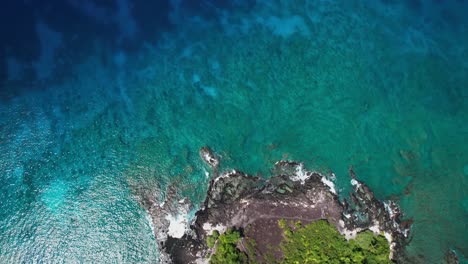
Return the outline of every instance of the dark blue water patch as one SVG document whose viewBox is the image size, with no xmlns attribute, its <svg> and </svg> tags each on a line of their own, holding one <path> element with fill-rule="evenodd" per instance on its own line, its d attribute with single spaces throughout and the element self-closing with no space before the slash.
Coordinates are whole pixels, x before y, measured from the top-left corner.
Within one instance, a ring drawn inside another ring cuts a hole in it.
<svg viewBox="0 0 468 264">
<path fill-rule="evenodd" d="M 453 29 L 461 30 L 466 23 L 465 15 L 468 10 L 468 1 L 464 0 L 434 0 L 430 1 L 414 0 L 380 0 L 380 2 L 389 7 L 401 6 L 408 10 L 412 16 L 407 19 L 420 20 L 421 23 L 428 27 L 434 27 L 435 31 L 441 27 L 447 26 Z"/>
<path fill-rule="evenodd" d="M 8 52 L 15 53 L 18 59 L 26 60 L 30 60 L 34 58 L 38 52 L 37 48 L 38 44 L 35 34 L 35 30 L 34 25 L 35 21 L 34 14 L 34 10 L 22 1 L 8 1 L 6 2 L 2 2 L 2 8 L 0 8 L 0 39 L 1 47 L 0 52 Z"/>
<path fill-rule="evenodd" d="M 220 1 L 213 0 L 209 1 L 183 1 L 181 6 L 183 10 L 185 10 L 189 14 L 201 16 L 206 19 L 215 19 L 219 18 L 220 11 L 228 11 L 226 12 L 237 10 L 242 10 L 247 11 L 255 5 L 256 0 L 243 0 L 239 1 L 223 0 Z"/>
<path fill-rule="evenodd" d="M 106 39 L 111 39 L 118 35 L 118 30 L 113 24 L 112 20 L 104 21 L 98 21 L 89 17 L 80 10 L 68 3 L 69 1 L 50 0 L 47 4 L 42 3 L 33 7 L 37 15 L 37 17 L 54 30 L 63 34 L 68 48 L 75 50 L 77 52 L 76 48 L 82 48 L 93 44 L 91 40 L 99 38 Z M 115 9 L 115 4 L 109 3 L 105 5 L 101 4 L 102 8 L 111 10 Z M 108 15 L 107 19 L 111 19 L 113 17 Z"/>
<path fill-rule="evenodd" d="M 409 9 L 410 9 L 417 13 L 422 11 L 423 5 L 422 1 L 420 0 L 407 0 L 406 3 Z"/>
<path fill-rule="evenodd" d="M 0 12 L 0 54 L 3 59 L 0 63 L 0 82 L 2 86 L 0 93 L 0 100 L 6 100 L 28 91 L 42 89 L 42 85 L 36 82 L 40 77 L 34 65 L 40 60 L 44 52 L 44 46 L 50 46 L 54 41 L 54 33 L 60 40 L 53 51 L 53 56 L 48 65 L 39 65 L 40 68 L 49 67 L 53 68 L 52 75 L 47 78 L 57 80 L 59 76 L 68 74 L 69 69 L 98 46 L 101 47 L 104 65 L 114 63 L 113 54 L 121 52 L 131 55 L 139 52 L 144 45 L 156 45 L 162 33 L 176 30 L 169 17 L 174 8 L 180 9 L 183 14 L 182 18 L 200 16 L 207 20 L 216 20 L 222 12 L 237 9 L 249 9 L 255 2 L 251 0 L 243 1 L 183 1 L 179 7 L 173 7 L 169 1 L 145 1 L 141 0 L 129 1 L 98 1 L 88 0 L 83 2 L 72 0 L 63 1 L 57 0 L 49 0 L 37 2 L 27 2 L 9 1 L 4 4 Z M 6 59 L 14 59 L 22 68 L 21 78 L 10 81 Z M 50 34 L 39 35 L 39 25 L 43 25 Z M 184 28 L 191 25 L 178 25 Z M 52 67 L 50 64 L 60 62 Z"/>
<path fill-rule="evenodd" d="M 38 87 L 27 83 L 34 81 L 33 63 L 40 59 L 44 52 L 42 46 L 47 45 L 54 40 L 51 35 L 43 34 L 42 39 L 38 32 L 38 25 L 42 24 L 46 30 L 60 37 L 59 49 L 54 50 L 54 60 L 62 63 L 60 67 L 62 71 L 71 68 L 71 64 L 75 63 L 98 45 L 112 52 L 122 49 L 127 52 L 139 50 L 146 42 L 156 43 L 161 32 L 170 30 L 170 24 L 168 20 L 169 6 L 168 1 L 156 1 L 148 4 L 143 1 L 128 2 L 120 1 L 129 4 L 119 10 L 115 2 L 105 3 L 95 3 L 88 1 L 77 5 L 74 0 L 66 1 L 50 0 L 45 1 L 26 3 L 15 1 L 4 3 L 0 12 L 0 54 L 2 59 L 0 69 L 0 82 L 8 81 L 8 72 L 6 60 L 12 58 L 24 67 L 20 82 L 8 83 L 8 88 L 4 88 L 1 97 L 4 98 L 12 95 L 11 91 L 17 89 L 33 89 Z M 135 34 L 128 37 L 123 36 L 126 25 L 135 23 Z M 87 2 L 91 7 L 85 8 Z"/>
<path fill-rule="evenodd" d="M 171 7 L 169 1 L 150 1 L 138 0 L 140 1 L 135 1 L 132 9 L 132 13 L 134 17 L 138 24 L 139 28 L 138 40 L 128 44 L 130 44 L 128 48 L 139 49 L 142 42 L 153 42 L 157 41 L 162 31 L 163 32 L 173 30 L 173 26 L 170 22 L 168 16 L 171 11 Z"/>
<path fill-rule="evenodd" d="M 57 17 L 50 23 L 64 25 L 63 32 L 72 32 L 92 41 L 98 40 L 104 42 L 110 50 L 123 49 L 128 52 L 140 49 L 145 42 L 153 43 L 157 41 L 161 33 L 171 30 L 171 25 L 169 22 L 168 16 L 170 9 L 169 1 L 143 1 L 139 0 L 131 1 L 113 1 L 110 3 L 107 1 L 88 1 L 92 7 L 82 8 L 80 1 L 71 0 L 66 2 L 62 1 L 58 1 L 54 4 L 57 11 L 64 13 L 63 17 Z M 132 24 L 135 23 L 135 32 L 128 36 L 123 36 L 125 33 L 122 28 L 126 24 Z M 71 13 L 75 15 L 73 18 L 66 14 Z M 47 11 L 50 13 L 56 13 L 53 11 Z M 124 13 L 129 16 L 121 14 Z"/>
</svg>

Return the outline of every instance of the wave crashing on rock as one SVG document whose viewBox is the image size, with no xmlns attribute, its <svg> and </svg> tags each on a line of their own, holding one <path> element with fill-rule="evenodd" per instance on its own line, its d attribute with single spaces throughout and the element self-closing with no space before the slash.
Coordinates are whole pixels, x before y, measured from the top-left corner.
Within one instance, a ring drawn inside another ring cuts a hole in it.
<svg viewBox="0 0 468 264">
<path fill-rule="evenodd" d="M 383 202 L 375 198 L 374 194 L 364 183 L 357 180 L 351 166 L 350 172 L 353 189 L 349 199 L 340 200 L 331 181 L 319 173 L 306 170 L 301 162 L 281 160 L 276 163 L 268 180 L 246 174 L 236 170 L 223 172 L 218 176 L 219 159 L 209 148 L 203 147 L 200 151 L 200 155 L 210 168 L 215 176 L 210 182 L 205 201 L 196 213 L 192 223 L 188 224 L 188 212 L 192 206 L 187 199 L 178 199 L 172 186 L 167 192 L 166 201 L 162 203 L 148 201 L 142 204 L 150 214 L 156 238 L 160 246 L 160 263 L 194 263 L 207 262 L 211 252 L 206 243 L 206 238 L 216 230 L 221 233 L 230 228 L 243 231 L 244 235 L 257 241 L 256 254 L 260 262 L 265 254 L 271 254 L 271 248 L 279 248 L 282 238 L 282 233 L 277 221 L 283 219 L 298 221 L 305 224 L 322 219 L 326 220 L 348 239 L 355 237 L 358 232 L 370 230 L 377 234 L 383 234 L 390 244 L 391 250 L 390 258 L 396 260 L 404 258 L 404 247 L 409 234 L 411 220 L 403 221 L 400 209 L 393 201 Z M 276 257 L 281 258 L 281 251 L 275 251 Z"/>
</svg>

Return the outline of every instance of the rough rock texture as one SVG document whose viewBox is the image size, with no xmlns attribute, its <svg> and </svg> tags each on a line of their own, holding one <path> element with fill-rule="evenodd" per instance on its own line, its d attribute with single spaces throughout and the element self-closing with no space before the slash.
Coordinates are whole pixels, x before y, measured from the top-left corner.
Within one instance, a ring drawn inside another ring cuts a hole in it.
<svg viewBox="0 0 468 264">
<path fill-rule="evenodd" d="M 459 259 L 455 251 L 453 250 L 448 250 L 445 255 L 445 260 L 447 264 L 460 264 Z"/>
<path fill-rule="evenodd" d="M 218 176 L 219 159 L 210 148 L 205 146 L 206 147 L 202 147 L 199 152 L 201 158 L 206 164 L 210 166 L 213 171 L 213 173 L 215 177 Z"/>
<path fill-rule="evenodd" d="M 215 230 L 222 232 L 229 227 L 242 231 L 243 235 L 257 241 L 256 251 L 258 260 L 262 263 L 264 254 L 272 254 L 276 257 L 281 257 L 282 252 L 278 250 L 282 237 L 278 224 L 279 219 L 298 220 L 305 224 L 320 219 L 326 219 L 348 237 L 354 236 L 357 232 L 368 229 L 378 233 L 384 232 L 386 237 L 391 243 L 393 258 L 398 259 L 408 235 L 410 222 L 400 221 L 401 213 L 394 202 L 384 203 L 376 199 L 368 187 L 355 179 L 354 172 L 350 169 L 354 191 L 351 196 L 351 202 L 339 200 L 328 180 L 318 173 L 306 171 L 301 163 L 289 161 L 278 161 L 272 171 L 272 177 L 266 181 L 260 178 L 247 175 L 239 171 L 226 172 L 210 181 L 210 185 L 202 208 L 197 212 L 194 220 L 183 237 L 174 237 L 169 234 L 170 219 L 178 210 L 187 211 L 188 206 L 187 201 L 171 202 L 171 196 L 166 197 L 170 200 L 160 205 L 153 202 L 143 204 L 152 217 L 156 238 L 160 242 L 161 263 L 195 263 L 206 262 L 210 252 L 205 242 L 207 237 Z M 220 162 L 209 148 L 201 148 L 200 155 L 216 174 Z"/>
<path fill-rule="evenodd" d="M 406 238 L 408 237 L 412 220 L 401 220 L 402 214 L 398 206 L 392 200 L 385 203 L 375 198 L 373 192 L 363 183 L 356 180 L 352 166 L 349 170 L 352 178 L 351 183 L 353 186 L 354 192 L 350 194 L 352 203 L 343 202 L 344 211 L 343 218 L 346 230 L 352 230 L 353 233 L 368 229 L 378 233 L 384 232 L 387 239 L 390 243 L 392 251 L 392 258 L 397 260 L 403 253 Z"/>
<path fill-rule="evenodd" d="M 232 227 L 243 231 L 244 236 L 251 238 L 257 241 L 263 241 L 267 243 L 257 243 L 257 251 L 259 259 L 269 252 L 281 258 L 281 252 L 277 251 L 271 252 L 270 248 L 278 248 L 282 238 L 278 223 L 280 219 L 300 220 L 304 224 L 321 219 L 327 219 L 338 227 L 343 210 L 336 195 L 329 191 L 329 187 L 322 183 L 320 174 L 312 174 L 303 184 L 297 181 L 292 181 L 288 176 L 282 175 L 271 178 L 268 182 L 258 185 L 261 180 L 255 177 L 249 176 L 237 171 L 233 171 L 224 174 L 213 183 L 208 193 L 204 208 L 197 213 L 192 229 L 196 232 L 197 238 L 204 240 L 213 230 L 224 231 L 224 227 Z"/>
</svg>

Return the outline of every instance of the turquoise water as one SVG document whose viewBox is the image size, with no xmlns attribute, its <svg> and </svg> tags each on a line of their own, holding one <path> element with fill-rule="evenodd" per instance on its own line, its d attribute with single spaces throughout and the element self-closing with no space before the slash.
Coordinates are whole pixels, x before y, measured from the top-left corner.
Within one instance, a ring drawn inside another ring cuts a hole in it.
<svg viewBox="0 0 468 264">
<path fill-rule="evenodd" d="M 179 195 L 188 197 L 196 204 L 203 200 L 208 182 L 198 155 L 198 148 L 207 144 L 221 155 L 223 168 L 236 168 L 266 177 L 273 163 L 280 159 L 303 160 L 308 168 L 336 175 L 336 185 L 344 197 L 349 189 L 348 167 L 352 164 L 358 177 L 369 185 L 379 198 L 397 200 L 407 217 L 414 219 L 411 244 L 407 248 L 408 254 L 418 263 L 440 263 L 446 250 L 453 249 L 461 255 L 468 256 L 468 146 L 468 39 L 465 2 L 451 2 L 416 6 L 397 1 L 278 1 L 273 4 L 266 0 L 246 9 L 235 9 L 210 19 L 181 15 L 174 29 L 164 34 L 157 44 L 150 43 L 135 51 L 107 51 L 104 43 L 98 43 L 64 73 L 39 82 L 43 88 L 15 95 L 0 103 L 0 189 L 3 197 L 0 203 L 0 262 L 78 262 L 149 263 L 157 261 L 158 251 L 146 213 L 139 205 L 138 198 L 149 193 L 162 200 L 166 186 L 175 185 Z M 16 84 L 6 81 L 6 87 Z"/>
</svg>

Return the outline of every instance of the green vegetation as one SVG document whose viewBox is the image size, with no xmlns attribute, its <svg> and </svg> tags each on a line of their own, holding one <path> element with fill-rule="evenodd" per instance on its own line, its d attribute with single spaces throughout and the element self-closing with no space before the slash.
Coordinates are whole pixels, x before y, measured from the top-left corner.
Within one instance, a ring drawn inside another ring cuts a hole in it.
<svg viewBox="0 0 468 264">
<path fill-rule="evenodd" d="M 386 239 L 382 236 L 377 236 L 369 231 L 362 232 L 357 235 L 356 239 L 348 241 L 339 233 L 335 227 L 324 220 L 316 221 L 302 227 L 301 222 L 288 223 L 284 220 L 279 220 L 279 227 L 283 230 L 285 239 L 281 245 L 284 256 L 280 263 L 380 263 L 392 263 L 389 259 L 389 245 Z"/>
<path fill-rule="evenodd" d="M 210 263 L 215 264 L 232 264 L 237 263 L 254 264 L 258 263 L 255 258 L 255 250 L 256 244 L 255 240 L 241 236 L 240 232 L 230 229 L 229 228 L 226 232 L 220 235 L 218 231 L 214 231 L 212 235 L 207 237 L 206 243 L 209 248 L 214 248 L 216 245 L 215 252 L 211 257 Z M 238 249 L 238 244 L 242 244 L 244 249 L 247 252 L 243 252 Z"/>
<path fill-rule="evenodd" d="M 243 240 L 243 244 L 246 250 L 247 258 L 248 261 L 246 262 L 249 264 L 258 264 L 258 262 L 256 259 L 256 247 L 257 245 L 255 240 L 253 239 L 244 237 Z"/>
<path fill-rule="evenodd" d="M 207 245 L 209 248 L 213 248 L 219 236 L 219 232 L 216 230 L 214 230 L 212 234 L 213 235 L 208 236 L 206 241 Z"/>
<path fill-rule="evenodd" d="M 376 236 L 372 231 L 365 231 L 358 234 L 355 240 L 350 240 L 350 244 L 356 244 L 352 247 L 363 249 L 361 251 L 364 256 L 363 256 L 367 263 L 391 263 L 388 258 L 390 251 L 388 242 L 385 237 L 381 236 L 382 235 Z"/>
<path fill-rule="evenodd" d="M 273 255 L 269 255 L 263 256 L 264 261 L 268 263 L 300 264 L 315 263 L 343 263 L 347 264 L 356 263 L 360 263 L 371 264 L 376 263 L 381 264 L 392 263 L 389 259 L 390 249 L 387 241 L 382 235 L 376 235 L 370 231 L 365 231 L 358 234 L 355 239 L 347 241 L 344 236 L 340 234 L 336 228 L 325 220 L 319 220 L 303 226 L 300 221 L 290 222 L 281 220 L 277 223 L 283 232 L 284 239 L 281 244 L 281 249 L 283 253 L 283 259 L 279 260 L 275 259 Z M 239 231 L 229 229 L 221 235 L 215 231 L 211 236 L 207 237 L 206 242 L 209 248 L 214 248 L 215 252 L 211 257 L 210 263 L 215 264 L 224 264 L 245 263 L 252 264 L 257 263 L 255 250 L 257 242 L 250 238 L 242 237 Z M 238 248 L 242 248 L 245 252 L 242 251 Z"/>
<path fill-rule="evenodd" d="M 228 229 L 227 231 L 218 237 L 216 245 L 216 252 L 211 256 L 210 263 L 215 264 L 228 264 L 243 263 L 247 263 L 247 256 L 237 248 L 237 244 L 241 238 L 239 231 L 235 231 Z M 207 243 L 208 245 L 208 238 Z"/>
</svg>

